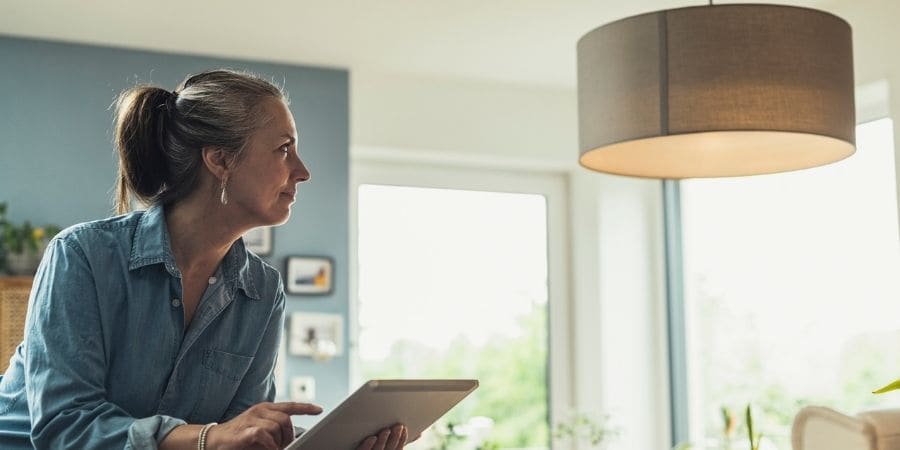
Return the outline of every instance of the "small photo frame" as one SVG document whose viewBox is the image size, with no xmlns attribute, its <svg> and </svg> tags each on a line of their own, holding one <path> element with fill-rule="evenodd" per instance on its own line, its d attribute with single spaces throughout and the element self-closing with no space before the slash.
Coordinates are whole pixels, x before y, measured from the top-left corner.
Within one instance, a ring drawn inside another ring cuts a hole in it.
<svg viewBox="0 0 900 450">
<path fill-rule="evenodd" d="M 317 360 L 327 360 L 343 354 L 343 317 L 339 314 L 302 312 L 294 312 L 290 317 L 289 345 L 288 343 L 289 353 L 293 355 L 311 357 Z"/>
<path fill-rule="evenodd" d="M 254 228 L 246 232 L 243 236 L 244 244 L 246 248 L 259 256 L 267 256 L 271 254 L 272 250 L 272 228 L 267 226 Z"/>
<path fill-rule="evenodd" d="M 287 293 L 301 295 L 326 295 L 332 291 L 333 283 L 333 262 L 331 258 L 319 256 L 290 256 L 286 258 L 285 271 L 285 281 Z"/>
</svg>

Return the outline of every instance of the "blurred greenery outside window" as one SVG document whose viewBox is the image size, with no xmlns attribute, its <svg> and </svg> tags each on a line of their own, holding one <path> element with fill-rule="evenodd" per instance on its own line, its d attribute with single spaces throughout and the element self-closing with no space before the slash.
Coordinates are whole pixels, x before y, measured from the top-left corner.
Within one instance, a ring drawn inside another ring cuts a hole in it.
<svg viewBox="0 0 900 450">
<path fill-rule="evenodd" d="M 872 408 L 900 407 L 900 395 L 875 396 L 870 391 L 900 377 L 900 256 L 892 121 L 886 118 L 857 126 L 857 153 L 846 160 L 828 166 L 789 173 L 730 179 L 685 180 L 680 183 L 690 432 L 692 441 L 721 437 L 723 407 L 734 411 L 751 402 L 754 406 L 758 431 L 764 435 L 762 448 L 790 449 L 790 429 L 794 415 L 803 405 L 827 405 L 849 414 Z"/>
<path fill-rule="evenodd" d="M 541 195 L 390 186 L 362 184 L 359 188 L 359 361 L 361 378 L 479 378 L 481 387 L 449 413 L 432 431 L 408 448 L 425 450 L 460 449 L 549 449 L 548 408 L 547 223 L 545 198 Z"/>
</svg>

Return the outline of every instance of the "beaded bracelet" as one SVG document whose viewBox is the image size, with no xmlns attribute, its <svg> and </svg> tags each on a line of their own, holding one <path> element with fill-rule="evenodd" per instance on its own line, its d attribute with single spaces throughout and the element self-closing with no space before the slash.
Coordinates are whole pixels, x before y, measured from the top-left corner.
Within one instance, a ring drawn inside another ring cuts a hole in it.
<svg viewBox="0 0 900 450">
<path fill-rule="evenodd" d="M 214 426 L 218 424 L 214 422 L 213 423 L 209 423 L 203 426 L 200 431 L 198 441 L 197 450 L 206 450 L 206 437 L 209 430 Z"/>
</svg>

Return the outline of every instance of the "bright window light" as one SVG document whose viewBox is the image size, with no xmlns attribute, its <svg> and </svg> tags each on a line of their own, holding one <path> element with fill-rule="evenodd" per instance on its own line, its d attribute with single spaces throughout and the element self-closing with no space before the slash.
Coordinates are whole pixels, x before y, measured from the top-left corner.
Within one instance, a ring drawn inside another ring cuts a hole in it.
<svg viewBox="0 0 900 450">
<path fill-rule="evenodd" d="M 458 448 L 546 449 L 549 445 L 547 414 L 547 298 L 547 201 L 542 195 L 472 191 L 363 184 L 358 189 L 359 269 L 358 320 L 359 364 L 362 378 L 441 378 L 474 377 L 481 381 L 481 387 L 448 415 L 442 424 L 409 449 Z M 458 425 L 452 429 L 457 436 L 448 436 L 450 424 Z M 442 448 L 442 439 L 453 445 Z"/>
<path fill-rule="evenodd" d="M 769 448 L 790 450 L 790 424 L 800 407 L 808 404 L 827 405 L 851 414 L 873 407 L 900 407 L 900 395 L 874 396 L 870 391 L 900 377 L 900 266 L 892 120 L 883 119 L 858 126 L 856 155 L 836 164 L 803 171 L 745 178 L 694 180 L 681 182 L 684 270 L 691 436 L 694 441 L 723 438 L 722 407 L 734 411 L 742 424 L 742 409 L 751 402 L 758 417 L 757 429 L 767 437 Z M 745 435 L 739 429 L 735 438 L 743 445 Z"/>
</svg>

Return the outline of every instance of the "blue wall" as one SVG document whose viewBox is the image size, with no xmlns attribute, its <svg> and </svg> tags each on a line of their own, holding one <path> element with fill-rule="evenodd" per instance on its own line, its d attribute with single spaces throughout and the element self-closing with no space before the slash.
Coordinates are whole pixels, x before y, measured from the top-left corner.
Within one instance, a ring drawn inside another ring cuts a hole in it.
<svg viewBox="0 0 900 450">
<path fill-rule="evenodd" d="M 8 218 L 16 222 L 28 219 L 37 224 L 52 223 L 64 226 L 111 215 L 117 162 L 111 144 L 112 112 L 110 106 L 118 92 L 138 82 L 150 82 L 172 90 L 187 74 L 222 67 L 250 70 L 284 83 L 298 127 L 301 156 L 310 170 L 311 181 L 300 186 L 291 221 L 274 230 L 274 251 L 266 260 L 283 271 L 285 255 L 331 255 L 335 264 L 335 287 L 331 295 L 319 297 L 288 296 L 287 312 L 306 311 L 338 313 L 348 318 L 348 184 L 349 120 L 348 73 L 338 70 L 137 51 L 0 37 L 0 160 L 0 201 L 9 202 Z M 285 366 L 288 381 L 292 375 L 310 375 L 316 377 L 316 402 L 330 409 L 348 394 L 349 375 L 348 350 L 343 355 L 323 364 L 288 355 Z M 279 386 L 280 396 L 286 396 L 286 386 Z M 346 325 L 344 342 L 349 343 Z"/>
</svg>

